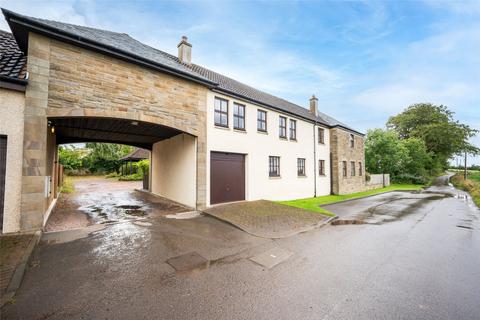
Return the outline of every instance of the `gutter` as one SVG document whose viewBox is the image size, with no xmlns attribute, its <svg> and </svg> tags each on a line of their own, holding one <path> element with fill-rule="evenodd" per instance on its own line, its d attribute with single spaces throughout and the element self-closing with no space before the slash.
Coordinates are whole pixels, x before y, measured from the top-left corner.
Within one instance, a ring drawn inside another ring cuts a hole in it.
<svg viewBox="0 0 480 320">
<path fill-rule="evenodd" d="M 28 81 L 27 79 L 22 79 L 14 78 L 2 75 L 0 75 L 0 88 L 8 89 L 23 92 L 25 92 Z"/>
</svg>

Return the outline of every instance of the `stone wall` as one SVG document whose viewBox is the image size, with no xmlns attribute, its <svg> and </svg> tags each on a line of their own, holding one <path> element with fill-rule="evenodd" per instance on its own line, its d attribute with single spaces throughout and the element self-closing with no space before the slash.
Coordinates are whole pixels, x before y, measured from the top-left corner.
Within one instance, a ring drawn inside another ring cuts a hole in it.
<svg viewBox="0 0 480 320">
<path fill-rule="evenodd" d="M 350 136 L 351 132 L 345 130 L 337 127 L 330 129 L 330 140 L 332 168 L 332 192 L 335 194 L 346 194 L 358 192 L 366 190 L 365 189 L 364 139 L 362 135 L 354 134 L 354 147 L 350 147 Z M 347 161 L 347 176 L 343 176 L 343 161 Z M 351 161 L 355 161 L 355 176 L 351 176 Z M 359 168 L 360 162 L 362 167 L 362 175 L 359 175 Z"/>
<path fill-rule="evenodd" d="M 22 211 L 22 230 L 41 228 L 44 214 L 48 206 L 44 193 L 44 183 L 52 164 L 46 162 L 56 158 L 47 154 L 47 117 L 92 116 L 122 118 L 149 122 L 175 128 L 195 136 L 197 140 L 197 207 L 204 208 L 206 201 L 206 121 L 205 115 L 208 88 L 199 84 L 138 66 L 121 60 L 31 33 L 29 37 L 28 70 L 30 77 L 26 93 Z"/>
</svg>

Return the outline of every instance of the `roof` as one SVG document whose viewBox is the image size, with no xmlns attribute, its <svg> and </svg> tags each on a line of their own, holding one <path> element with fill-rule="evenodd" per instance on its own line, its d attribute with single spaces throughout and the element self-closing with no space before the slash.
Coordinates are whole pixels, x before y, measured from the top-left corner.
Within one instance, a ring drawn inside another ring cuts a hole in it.
<svg viewBox="0 0 480 320">
<path fill-rule="evenodd" d="M 4 31 L 0 30 L 0 75 L 3 81 L 11 81 L 19 83 L 23 81 L 27 78 L 26 65 L 27 59 L 24 55 L 20 50 L 12 34 Z"/>
<path fill-rule="evenodd" d="M 199 82 L 203 82 L 213 89 L 254 103 L 299 117 L 304 119 L 331 127 L 338 126 L 357 133 L 362 134 L 333 118 L 323 113 L 319 113 L 318 116 L 313 115 L 308 109 L 283 99 L 249 86 L 238 81 L 198 65 L 182 63 L 177 57 L 149 46 L 138 41 L 126 34 L 43 19 L 25 16 L 3 9 L 2 10 L 9 24 L 21 49 L 26 52 L 28 45 L 28 40 L 23 39 L 28 35 L 27 29 L 32 28 L 36 31 L 54 37 L 58 37 L 62 40 L 86 47 L 90 47 L 95 50 L 104 50 L 105 53 L 127 59 L 133 59 L 137 62 L 150 63 L 146 66 L 164 68 L 171 73 Z"/>
<path fill-rule="evenodd" d="M 129 61 L 133 60 L 138 63 L 142 63 L 169 73 L 173 73 L 186 78 L 209 85 L 215 85 L 210 80 L 203 77 L 176 61 L 169 58 L 169 55 L 164 52 L 151 47 L 132 38 L 128 34 L 93 28 L 26 16 L 2 8 L 2 11 L 11 29 L 20 48 L 23 52 L 27 52 L 28 48 L 28 30 L 34 30 L 39 33 L 68 42 L 74 43 L 81 46 L 86 46 L 98 51 L 108 51 L 109 54 Z"/>
<path fill-rule="evenodd" d="M 145 159 L 149 159 L 150 153 L 148 150 L 140 148 L 136 148 L 135 150 L 125 156 L 120 159 L 122 161 L 139 161 Z"/>
</svg>

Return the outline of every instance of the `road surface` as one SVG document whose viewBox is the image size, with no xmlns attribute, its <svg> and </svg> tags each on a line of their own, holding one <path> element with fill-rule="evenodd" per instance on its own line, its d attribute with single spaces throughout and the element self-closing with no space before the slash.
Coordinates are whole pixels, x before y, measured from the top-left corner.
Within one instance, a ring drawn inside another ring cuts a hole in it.
<svg viewBox="0 0 480 320">
<path fill-rule="evenodd" d="M 44 242 L 37 248 L 34 259 L 14 302 L 2 309 L 2 318 L 9 319 L 366 319 L 480 319 L 480 213 L 463 193 L 445 185 L 434 187 L 434 192 L 447 192 L 449 196 L 435 198 L 394 220 L 380 224 L 329 226 L 281 240 L 269 240 L 252 237 L 231 226 L 208 217 L 180 220 L 160 218 L 115 224 L 73 241 L 63 242 L 67 237 L 60 235 L 50 237 L 50 243 Z M 186 253 L 192 258 L 200 256 L 209 261 L 203 267 L 185 271 L 177 271 L 166 260 Z M 276 256 L 269 252 L 279 252 L 286 259 L 270 269 L 257 263 Z"/>
</svg>

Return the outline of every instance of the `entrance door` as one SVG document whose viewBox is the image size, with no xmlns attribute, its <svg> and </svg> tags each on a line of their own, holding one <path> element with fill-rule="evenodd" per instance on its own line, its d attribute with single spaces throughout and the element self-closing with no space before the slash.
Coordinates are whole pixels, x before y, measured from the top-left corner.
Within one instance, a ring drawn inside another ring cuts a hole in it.
<svg viewBox="0 0 480 320">
<path fill-rule="evenodd" d="M 3 229 L 3 225 L 4 205 L 5 183 L 6 170 L 6 166 L 7 144 L 7 137 L 5 136 L 0 136 L 0 233 Z"/>
<path fill-rule="evenodd" d="M 236 201 L 245 200 L 245 156 L 241 154 L 215 152 L 211 152 L 211 161 L 210 170 L 211 174 L 210 179 L 210 203 L 212 204 Z"/>
</svg>

